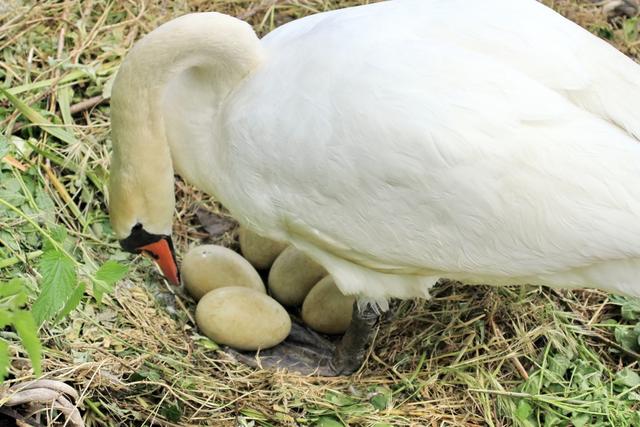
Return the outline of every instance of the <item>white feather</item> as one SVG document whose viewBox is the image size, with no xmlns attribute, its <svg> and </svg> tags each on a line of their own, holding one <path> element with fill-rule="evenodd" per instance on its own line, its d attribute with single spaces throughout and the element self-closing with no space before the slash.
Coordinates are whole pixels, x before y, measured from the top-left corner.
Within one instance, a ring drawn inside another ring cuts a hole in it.
<svg viewBox="0 0 640 427">
<path fill-rule="evenodd" d="M 568 287 L 593 286 L 640 297 L 640 67 L 601 40 L 533 0 L 398 0 L 315 15 L 282 26 L 261 41 L 265 59 L 223 99 L 212 105 L 206 75 L 193 70 L 172 81 L 164 99 L 167 133 L 176 169 L 200 187 L 218 196 L 238 219 L 265 235 L 291 242 L 326 266 L 343 292 L 373 298 L 425 296 L 439 278 L 496 284 L 531 283 Z"/>
</svg>

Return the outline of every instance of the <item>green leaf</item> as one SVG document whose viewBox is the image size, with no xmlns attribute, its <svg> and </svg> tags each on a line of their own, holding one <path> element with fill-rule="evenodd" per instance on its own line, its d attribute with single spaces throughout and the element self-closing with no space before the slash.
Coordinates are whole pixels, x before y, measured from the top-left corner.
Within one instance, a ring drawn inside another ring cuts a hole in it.
<svg viewBox="0 0 640 427">
<path fill-rule="evenodd" d="M 343 423 L 340 422 L 334 418 L 333 417 L 323 416 L 324 417 L 320 417 L 314 425 L 314 427 L 345 427 Z"/>
<path fill-rule="evenodd" d="M 20 182 L 15 177 L 5 178 L 4 176 L 0 186 L 0 198 L 13 205 L 19 208 L 26 201 L 25 197 L 22 192 L 22 188 Z"/>
<path fill-rule="evenodd" d="M 10 94 L 16 95 L 21 93 L 49 87 L 55 84 L 62 84 L 74 82 L 79 82 L 89 74 L 85 69 L 80 68 L 69 72 L 61 78 L 53 78 L 36 82 L 32 82 L 25 84 L 13 87 L 7 90 Z"/>
<path fill-rule="evenodd" d="M 55 220 L 56 210 L 55 205 L 49 194 L 46 193 L 42 187 L 38 186 L 35 190 L 35 200 L 36 204 L 40 210 L 40 218 L 47 224 L 53 224 Z"/>
<path fill-rule="evenodd" d="M 38 328 L 34 319 L 30 312 L 22 310 L 14 313 L 13 320 L 16 330 L 28 354 L 33 366 L 36 375 L 41 375 L 41 344 L 38 338 Z"/>
<path fill-rule="evenodd" d="M 170 421 L 176 423 L 181 419 L 182 415 L 182 411 L 180 407 L 176 404 L 171 404 L 173 405 L 164 406 L 161 410 L 162 415 Z"/>
<path fill-rule="evenodd" d="M 556 413 L 550 411 L 546 413 L 545 412 L 544 423 L 544 427 L 550 427 L 563 426 L 567 423 L 563 421 L 565 420 L 556 414 Z"/>
<path fill-rule="evenodd" d="M 129 268 L 113 260 L 109 260 L 102 265 L 96 272 L 94 276 L 94 283 L 93 290 L 94 296 L 97 302 L 100 303 L 103 295 L 107 292 L 111 292 L 115 283 L 125 277 L 125 276 Z"/>
<path fill-rule="evenodd" d="M 7 309 L 18 310 L 22 308 L 27 303 L 28 299 L 24 278 L 14 278 L 6 283 L 0 283 L 0 301 Z M 4 319 L 0 319 L 0 324 Z"/>
<path fill-rule="evenodd" d="M 375 394 L 370 398 L 370 402 L 376 409 L 381 410 L 387 409 L 391 405 L 392 393 L 390 389 L 380 386 L 374 388 L 369 390 Z"/>
<path fill-rule="evenodd" d="M 629 400 L 639 402 L 640 402 L 640 393 L 635 392 L 631 392 L 626 395 L 628 401 Z"/>
<path fill-rule="evenodd" d="M 66 239 L 68 235 L 67 230 L 62 226 L 55 224 L 50 227 L 50 234 L 53 240 L 54 240 L 58 243 L 63 244 Z"/>
<path fill-rule="evenodd" d="M 135 377 L 134 381 L 138 381 L 142 379 L 147 379 L 151 381 L 158 381 L 162 378 L 160 373 L 156 371 L 151 369 L 146 369 L 148 370 L 144 370 L 137 372 L 135 372 L 132 377 Z"/>
<path fill-rule="evenodd" d="M 517 418 L 521 421 L 526 421 L 533 412 L 533 409 L 526 400 L 522 399 L 520 400 L 519 400 L 515 414 Z"/>
<path fill-rule="evenodd" d="M 118 261 L 108 260 L 96 271 L 95 276 L 96 279 L 104 282 L 110 284 L 114 284 L 118 281 L 125 277 L 128 271 L 128 267 L 117 262 Z"/>
<path fill-rule="evenodd" d="M 622 317 L 626 320 L 638 320 L 640 317 L 640 304 L 637 303 L 637 301 L 630 301 L 621 306 L 621 313 Z"/>
<path fill-rule="evenodd" d="M 112 89 L 114 81 L 115 81 L 116 73 L 113 73 L 107 80 L 104 85 L 102 93 L 102 97 L 105 99 L 109 99 L 111 96 Z"/>
<path fill-rule="evenodd" d="M 324 395 L 325 400 L 334 404 L 334 405 L 343 407 L 355 404 L 358 402 L 354 399 L 344 394 L 334 391 L 329 391 Z"/>
<path fill-rule="evenodd" d="M 379 410 L 383 410 L 387 408 L 389 401 L 385 395 L 381 394 L 377 394 L 372 397 L 371 396 L 370 402 L 374 408 L 378 409 Z"/>
<path fill-rule="evenodd" d="M 638 17 L 634 18 L 626 19 L 623 23 L 623 31 L 625 38 L 626 42 L 633 42 L 637 40 L 638 36 Z"/>
<path fill-rule="evenodd" d="M 9 353 L 9 347 L 6 341 L 0 339 L 0 383 L 5 379 L 9 369 L 10 364 Z"/>
<path fill-rule="evenodd" d="M 262 413 L 254 409 L 250 408 L 245 408 L 240 411 L 242 415 L 252 420 L 267 421 L 269 418 Z"/>
<path fill-rule="evenodd" d="M 0 328 L 3 328 L 7 326 L 12 324 L 13 321 L 13 317 L 11 312 L 5 309 L 0 309 Z"/>
<path fill-rule="evenodd" d="M 561 378 L 563 378 L 566 372 L 572 365 L 571 360 L 562 354 L 557 354 L 549 358 L 549 363 L 548 370 L 554 373 Z"/>
<path fill-rule="evenodd" d="M 615 377 L 614 384 L 631 388 L 640 384 L 640 375 L 631 369 L 627 367 L 616 373 Z"/>
<path fill-rule="evenodd" d="M 610 297 L 610 301 L 613 303 L 621 306 L 621 313 L 622 317 L 626 320 L 636 320 L 640 319 L 640 299 L 615 295 Z"/>
<path fill-rule="evenodd" d="M 72 294 L 67 301 L 65 305 L 60 312 L 57 317 L 57 321 L 61 320 L 65 317 L 78 306 L 82 299 L 83 298 L 86 287 L 84 283 L 79 283 L 76 287 Z"/>
<path fill-rule="evenodd" d="M 588 425 L 587 423 L 589 422 L 591 418 L 589 414 L 584 414 L 580 413 L 580 414 L 575 415 L 571 418 L 572 422 L 575 427 L 583 427 Z"/>
<path fill-rule="evenodd" d="M 196 342 L 204 347 L 205 349 L 210 350 L 216 350 L 220 349 L 220 347 L 217 343 L 210 339 L 206 337 L 199 337 L 197 341 Z"/>
<path fill-rule="evenodd" d="M 20 278 L 12 278 L 9 282 L 0 284 L 0 297 L 6 297 L 15 295 L 23 291 L 25 287 L 24 279 Z"/>
<path fill-rule="evenodd" d="M 65 86 L 58 89 L 57 93 L 58 97 L 57 101 L 60 108 L 60 112 L 62 116 L 65 125 L 73 125 L 74 123 L 70 110 L 70 106 L 73 96 L 73 89 L 69 86 Z"/>
<path fill-rule="evenodd" d="M 637 351 L 640 349 L 640 345 L 638 343 L 638 334 L 631 329 L 621 326 L 614 329 L 614 334 L 616 341 L 626 349 L 633 351 Z"/>
<path fill-rule="evenodd" d="M 4 158 L 10 151 L 9 142 L 8 138 L 4 135 L 0 134 L 0 159 Z"/>
<path fill-rule="evenodd" d="M 8 90 L 0 86 L 0 94 L 5 95 L 17 110 L 31 122 L 53 136 L 73 146 L 79 142 L 73 136 L 61 128 L 55 126 L 40 114 L 8 91 Z"/>
<path fill-rule="evenodd" d="M 51 249 L 43 254 L 39 263 L 38 270 L 42 276 L 41 287 L 41 293 L 32 307 L 32 311 L 38 324 L 42 324 L 45 321 L 54 317 L 67 303 L 76 290 L 76 272 L 74 263 L 61 252 Z"/>
</svg>

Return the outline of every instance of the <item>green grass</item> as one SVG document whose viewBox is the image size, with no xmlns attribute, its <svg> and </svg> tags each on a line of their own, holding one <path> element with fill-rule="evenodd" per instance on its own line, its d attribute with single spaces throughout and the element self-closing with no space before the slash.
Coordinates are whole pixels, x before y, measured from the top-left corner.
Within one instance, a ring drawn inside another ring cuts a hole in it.
<svg viewBox="0 0 640 427">
<path fill-rule="evenodd" d="M 444 283 L 436 287 L 431 301 L 405 301 L 395 305 L 392 317 L 382 322 L 364 370 L 349 378 L 309 378 L 280 372 L 256 371 L 234 363 L 212 342 L 199 334 L 193 321 L 194 301 L 165 287 L 148 261 L 121 253 L 112 236 L 105 205 L 110 146 L 108 101 L 112 79 L 122 58 L 135 40 L 165 21 L 189 11 L 217 10 L 247 19 L 261 35 L 290 20 L 316 12 L 359 3 L 355 1 L 318 1 L 253 2 L 240 0 L 137 1 L 69 0 L 7 3 L 13 8 L 0 8 L 0 202 L 0 323 L 10 326 L 0 332 L 0 368 L 5 341 L 11 361 L 4 386 L 34 378 L 33 360 L 41 351 L 43 376 L 68 382 L 81 393 L 80 406 L 88 425 L 232 425 L 409 426 L 422 425 L 509 426 L 639 426 L 640 401 L 639 352 L 640 304 L 594 290 L 569 292 L 529 287 L 497 288 Z M 608 22 L 597 3 L 574 0 L 546 2 L 636 59 L 640 50 L 635 21 L 618 17 Z M 174 235 L 180 252 L 206 239 L 196 212 L 202 209 L 221 216 L 225 211 L 210 198 L 179 182 L 177 188 L 179 199 Z M 24 325 L 25 302 L 43 326 L 39 330 L 42 347 L 40 351 Z M 48 288 L 62 293 L 46 301 L 46 311 L 36 309 Z M 230 231 L 215 242 L 235 247 L 235 231 Z"/>
</svg>

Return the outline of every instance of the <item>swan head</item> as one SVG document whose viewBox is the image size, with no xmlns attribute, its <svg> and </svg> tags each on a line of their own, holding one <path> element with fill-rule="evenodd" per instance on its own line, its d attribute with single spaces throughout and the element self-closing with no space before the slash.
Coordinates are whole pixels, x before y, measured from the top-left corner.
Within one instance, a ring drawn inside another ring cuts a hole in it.
<svg viewBox="0 0 640 427">
<path fill-rule="evenodd" d="M 120 244 L 123 249 L 132 253 L 143 253 L 151 257 L 158 265 L 166 279 L 172 284 L 178 286 L 180 285 L 180 276 L 178 268 L 172 239 L 170 235 L 156 234 L 149 233 L 143 228 L 142 224 L 138 223 L 133 227 L 128 237 L 120 240 Z"/>
<path fill-rule="evenodd" d="M 114 232 L 123 250 L 136 254 L 142 253 L 153 259 L 169 282 L 174 285 L 180 285 L 180 277 L 171 235 L 172 224 L 175 201 L 173 191 L 174 185 L 172 173 L 157 173 L 153 178 L 146 176 L 153 173 L 154 167 L 146 168 L 160 161 L 150 152 L 146 158 L 144 166 L 130 170 L 119 161 L 120 150 L 115 150 L 118 154 L 114 154 L 109 185 L 109 213 Z M 118 137 L 119 131 L 114 131 L 114 138 Z"/>
</svg>

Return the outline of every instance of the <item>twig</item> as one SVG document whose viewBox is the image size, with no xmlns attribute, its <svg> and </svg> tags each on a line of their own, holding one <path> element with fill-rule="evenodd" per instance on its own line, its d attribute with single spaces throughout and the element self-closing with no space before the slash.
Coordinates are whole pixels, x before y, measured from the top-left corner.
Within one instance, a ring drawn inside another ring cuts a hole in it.
<svg viewBox="0 0 640 427">
<path fill-rule="evenodd" d="M 106 100 L 101 94 L 96 96 L 92 97 L 70 106 L 70 114 L 76 114 L 85 111 L 94 107 Z"/>
<path fill-rule="evenodd" d="M 20 170 L 20 171 L 25 172 L 28 168 L 28 166 L 27 166 L 10 155 L 7 155 L 2 158 L 4 162 Z"/>
</svg>

